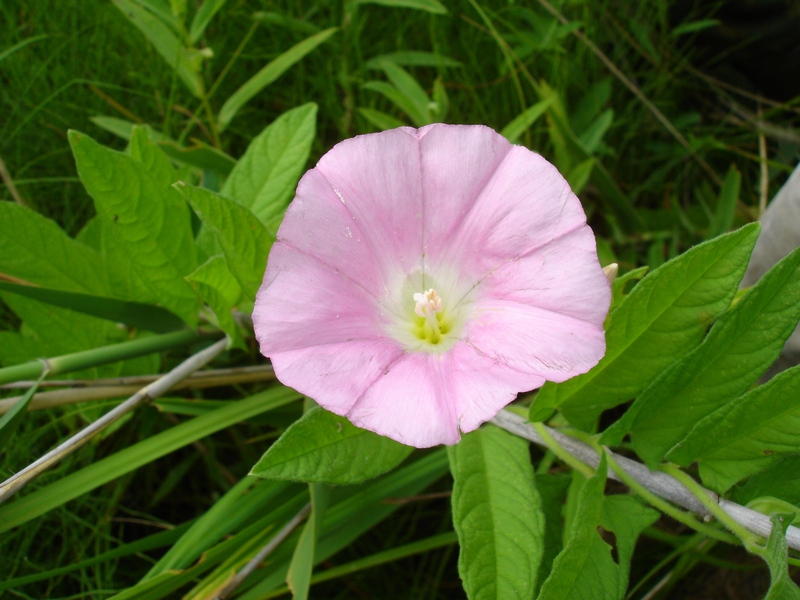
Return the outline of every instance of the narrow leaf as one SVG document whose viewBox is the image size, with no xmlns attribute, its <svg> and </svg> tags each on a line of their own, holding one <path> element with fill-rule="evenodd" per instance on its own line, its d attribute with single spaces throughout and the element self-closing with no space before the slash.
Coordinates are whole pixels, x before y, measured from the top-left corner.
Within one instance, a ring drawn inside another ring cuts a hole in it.
<svg viewBox="0 0 800 600">
<path fill-rule="evenodd" d="M 552 97 L 541 101 L 529 107 L 504 127 L 500 133 L 505 137 L 513 144 L 516 143 L 523 133 L 533 125 L 546 111 L 552 102 Z"/>
<path fill-rule="evenodd" d="M 10 410 L 0 417 L 0 451 L 1 453 L 5 445 L 24 416 L 30 403 L 40 384 L 46 374 L 43 373 L 39 380 L 29 387 L 25 393 L 13 406 Z"/>
<path fill-rule="evenodd" d="M 191 24 L 189 32 L 189 43 L 192 45 L 196 44 L 201 38 L 205 30 L 213 17 L 224 5 L 227 0 L 205 0 L 196 12 Z"/>
<path fill-rule="evenodd" d="M 392 129 L 407 125 L 404 122 L 392 116 L 377 110 L 366 108 L 358 108 L 358 112 L 368 121 L 380 130 L 385 130 Z"/>
<path fill-rule="evenodd" d="M 536 488 L 527 442 L 493 426 L 487 426 L 464 436 L 457 445 L 448 447 L 451 472 L 454 479 L 452 501 L 453 521 L 459 540 L 460 549 L 458 569 L 469 600 L 529 600 L 533 598 L 539 565 L 543 555 L 544 523 L 540 497 Z"/>
<path fill-rule="evenodd" d="M 557 406 L 572 424 L 587 429 L 591 428 L 601 412 L 636 396 L 669 365 L 700 341 L 709 325 L 729 306 L 745 268 L 759 229 L 758 224 L 751 224 L 739 230 L 697 246 L 652 272 L 635 287 L 620 306 L 612 313 L 606 334 L 607 353 L 597 366 L 587 373 L 560 384 L 546 384 L 537 395 L 531 407 L 531 420 L 546 419 Z"/>
<path fill-rule="evenodd" d="M 412 448 L 352 425 L 347 419 L 319 408 L 313 408 L 293 424 L 269 449 L 252 469 L 250 474 L 262 478 L 344 485 L 359 483 L 384 473 L 396 467 L 412 452 Z"/>
<path fill-rule="evenodd" d="M 356 0 L 356 4 L 376 4 L 390 7 L 409 8 L 415 9 L 428 12 L 435 14 L 447 14 L 446 7 L 437 0 Z"/>
<path fill-rule="evenodd" d="M 732 227 L 736 206 L 739 196 L 741 179 L 741 175 L 735 166 L 731 165 L 721 188 L 717 202 L 714 215 L 709 227 L 708 234 L 708 238 L 713 238 L 726 232 Z"/>
<path fill-rule="evenodd" d="M 432 123 L 429 107 L 431 103 L 430 99 L 423 88 L 410 73 L 398 65 L 387 60 L 382 62 L 382 67 L 392 85 L 406 100 L 406 105 L 412 109 L 409 116 L 414 123 L 419 127 Z"/>
<path fill-rule="evenodd" d="M 302 41 L 270 62 L 226 100 L 219 113 L 218 119 L 221 131 L 227 127 L 238 112 L 246 103 L 279 77 L 292 66 L 332 36 L 339 28 L 329 28 Z"/>
<path fill-rule="evenodd" d="M 330 495 L 331 487 L 324 484 L 309 483 L 312 508 L 311 513 L 303 528 L 293 554 L 287 575 L 287 584 L 293 595 L 293 600 L 308 600 L 312 572 L 315 561 L 315 552 L 318 538 L 321 537 L 324 517 Z"/>
<path fill-rule="evenodd" d="M 446 56 L 436 53 L 421 51 L 401 51 L 390 53 L 377 56 L 367 61 L 364 66 L 369 69 L 382 69 L 383 60 L 388 60 L 402 66 L 421 66 L 445 68 L 459 68 L 463 66 L 463 63 Z"/>
<path fill-rule="evenodd" d="M 44 34 L 30 37 L 0 52 L 0 62 L 7 58 L 16 52 L 20 50 L 28 45 L 36 42 L 42 39 L 49 37 L 48 35 Z"/>
</svg>

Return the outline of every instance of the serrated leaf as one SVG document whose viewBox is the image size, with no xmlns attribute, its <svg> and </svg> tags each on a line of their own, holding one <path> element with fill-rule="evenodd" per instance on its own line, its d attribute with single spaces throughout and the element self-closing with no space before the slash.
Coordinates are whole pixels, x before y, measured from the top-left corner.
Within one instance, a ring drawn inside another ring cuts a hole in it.
<svg viewBox="0 0 800 600">
<path fill-rule="evenodd" d="M 590 429 L 601 412 L 636 396 L 669 365 L 699 342 L 710 324 L 729 306 L 745 268 L 759 229 L 758 224 L 750 224 L 737 231 L 699 245 L 667 263 L 643 279 L 612 314 L 606 334 L 607 349 L 604 358 L 589 372 L 560 384 L 546 383 L 532 402 L 530 420 L 540 420 L 549 416 L 554 408 L 560 408 L 573 426 Z"/>
<path fill-rule="evenodd" d="M 797 435 L 800 425 L 800 366 L 785 371 L 765 384 L 732 401 L 700 421 L 680 444 L 688 449 L 686 455 L 695 457 L 700 467 L 700 474 L 704 482 L 717 491 L 725 491 L 732 485 L 750 475 L 762 470 L 786 456 L 800 452 L 800 439 Z"/>
<path fill-rule="evenodd" d="M 270 448 L 252 469 L 250 474 L 261 478 L 343 485 L 359 483 L 384 473 L 396 467 L 412 452 L 412 448 L 352 425 L 347 419 L 319 408 L 314 408 L 297 420 Z"/>
<path fill-rule="evenodd" d="M 458 569 L 469 600 L 529 600 L 533 598 L 538 570 L 543 554 L 544 518 L 530 459 L 528 442 L 490 425 L 463 436 L 457 445 L 448 447 L 450 467 L 454 480 L 452 500 L 453 523 L 458 535 L 460 548 Z"/>
<path fill-rule="evenodd" d="M 196 268 L 196 253 L 191 231 L 189 210 L 177 192 L 170 187 L 162 187 L 141 162 L 130 157 L 102 146 L 87 136 L 73 131 L 69 137 L 81 179 L 94 201 L 96 210 L 103 223 L 104 250 L 116 255 L 107 260 L 110 272 L 118 274 L 117 281 L 128 274 L 132 280 L 119 282 L 114 288 L 115 294 L 127 284 L 132 296 L 121 296 L 127 299 L 163 306 L 190 324 L 196 322 L 198 301 L 191 287 L 182 279 Z"/>
<path fill-rule="evenodd" d="M 274 238 L 250 210 L 231 200 L 203 188 L 182 185 L 176 187 L 191 206 L 204 225 L 213 233 L 225 256 L 228 268 L 238 281 L 244 294 L 252 301 L 262 282 L 269 252 Z"/>
<path fill-rule="evenodd" d="M 238 112 L 246 103 L 279 77 L 293 65 L 331 37 L 339 29 L 334 27 L 322 31 L 300 42 L 269 63 L 228 98 L 219 112 L 218 119 L 220 130 L 224 130 L 230 123 Z"/>
<path fill-rule="evenodd" d="M 191 58 L 174 33 L 159 19 L 138 4 L 129 0 L 112 0 L 113 4 L 118 8 L 129 21 L 139 29 L 162 57 L 176 72 L 187 88 L 194 96 L 201 98 L 204 93 L 203 83 Z"/>
<path fill-rule="evenodd" d="M 27 208 L 13 202 L 0 202 L 0 273 L 43 286 L 77 292 L 103 294 L 111 291 L 99 253 L 72 239 L 54 222 Z"/>
<path fill-rule="evenodd" d="M 666 370 L 635 402 L 623 419 L 628 424 L 635 450 L 652 468 L 675 446 L 668 456 L 670 461 L 686 466 L 696 458 L 693 445 L 682 443 L 676 446 L 700 420 L 743 393 L 764 373 L 775 360 L 800 319 L 800 248 L 778 264 L 715 323 L 702 343 Z"/>
<path fill-rule="evenodd" d="M 764 600 L 800 600 L 800 590 L 790 577 L 788 572 L 787 557 L 788 550 L 785 532 L 791 522 L 791 518 L 785 518 L 789 515 L 777 515 L 772 518 L 772 529 L 764 557 L 768 564 L 771 578 L 770 588 Z"/>
<path fill-rule="evenodd" d="M 447 14 L 446 7 L 437 0 L 356 0 L 356 4 L 376 4 L 391 7 L 410 8 L 424 11 L 436 14 Z"/>
<path fill-rule="evenodd" d="M 570 531 L 570 536 L 564 548 L 555 560 L 550 575 L 542 586 L 538 600 L 569 600 L 575 598 L 605 600 L 619 598 L 620 572 L 611 555 L 611 547 L 603 540 L 598 532 L 604 501 L 603 492 L 606 480 L 606 463 L 604 455 L 595 473 L 585 484 L 579 494 L 577 512 Z"/>
<path fill-rule="evenodd" d="M 251 143 L 231 173 L 221 191 L 222 195 L 232 198 L 252 211 L 261 222 L 267 224 L 277 217 L 282 216 L 295 190 L 299 178 L 305 167 L 313 140 L 315 136 L 317 104 L 309 103 L 286 112 L 263 130 Z"/>
<path fill-rule="evenodd" d="M 241 289 L 238 282 L 228 269 L 226 259 L 222 256 L 218 255 L 211 258 L 185 278 L 195 287 L 198 293 L 213 311 L 217 319 L 219 327 L 228 335 L 232 346 L 244 349 L 245 345 L 241 332 L 232 315 L 232 310 L 241 296 Z"/>
<path fill-rule="evenodd" d="M 11 284 L 0 281 L 0 289 L 49 304 L 99 318 L 141 329 L 158 333 L 164 333 L 181 329 L 184 325 L 180 318 L 163 308 L 151 305 L 92 295 L 69 292 L 48 288 Z"/>
</svg>

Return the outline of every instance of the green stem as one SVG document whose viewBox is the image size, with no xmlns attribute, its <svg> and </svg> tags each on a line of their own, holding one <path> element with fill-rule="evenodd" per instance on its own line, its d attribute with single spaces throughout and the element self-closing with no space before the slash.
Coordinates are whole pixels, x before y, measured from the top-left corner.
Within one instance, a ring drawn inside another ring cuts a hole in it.
<svg viewBox="0 0 800 600">
<path fill-rule="evenodd" d="M 594 471 L 591 467 L 574 457 L 555 440 L 550 434 L 547 429 L 542 423 L 535 422 L 531 424 L 547 446 L 558 458 L 568 465 L 588 478 L 594 475 Z"/>
<path fill-rule="evenodd" d="M 605 451 L 608 465 L 622 482 L 652 505 L 667 515 L 691 528 L 712 538 L 736 545 L 739 541 L 733 536 L 709 526 L 699 521 L 690 514 L 679 510 L 641 485 L 626 472 L 616 461 L 610 451 Z"/>
<path fill-rule="evenodd" d="M 750 553 L 763 556 L 764 548 L 757 543 L 760 538 L 749 531 L 729 516 L 709 494 L 706 490 L 695 481 L 692 477 L 685 473 L 678 467 L 672 464 L 661 464 L 659 469 L 675 478 L 687 488 L 709 511 L 718 521 L 724 525 L 740 539 Z"/>
<path fill-rule="evenodd" d="M 8 383 L 28 379 L 37 379 L 48 369 L 50 376 L 102 365 L 187 345 L 208 337 L 190 330 L 184 330 L 176 332 L 144 338 L 47 359 L 40 359 L 17 365 L 0 368 L 0 384 Z"/>
</svg>

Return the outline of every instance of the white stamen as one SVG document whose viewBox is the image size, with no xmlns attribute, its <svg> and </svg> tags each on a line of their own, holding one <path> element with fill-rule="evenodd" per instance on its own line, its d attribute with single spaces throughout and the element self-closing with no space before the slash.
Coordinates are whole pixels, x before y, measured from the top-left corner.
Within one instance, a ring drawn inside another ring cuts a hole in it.
<svg viewBox="0 0 800 600">
<path fill-rule="evenodd" d="M 424 318 L 442 311 L 442 299 L 435 290 L 432 288 L 423 293 L 415 293 L 413 297 L 416 303 L 414 311 L 417 315 Z"/>
</svg>

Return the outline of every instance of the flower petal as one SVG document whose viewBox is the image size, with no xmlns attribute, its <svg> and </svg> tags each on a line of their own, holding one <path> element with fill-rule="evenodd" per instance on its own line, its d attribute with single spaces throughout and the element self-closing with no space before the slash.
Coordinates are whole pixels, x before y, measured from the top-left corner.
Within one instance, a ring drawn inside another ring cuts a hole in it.
<svg viewBox="0 0 800 600">
<path fill-rule="evenodd" d="M 433 268 L 437 268 L 437 263 L 445 265 L 457 265 L 463 276 L 472 279 L 480 279 L 496 267 L 529 253 L 556 238 L 584 225 L 586 220 L 581 204 L 557 169 L 540 156 L 520 146 L 513 146 L 486 185 L 440 258 L 430 257 Z"/>
<path fill-rule="evenodd" d="M 499 363 L 524 373 L 539 375 L 550 381 L 560 382 L 586 372 L 598 362 L 605 352 L 605 339 L 602 327 L 564 315 L 514 302 L 486 298 L 475 301 L 473 318 L 466 333 L 468 341 L 478 352 Z"/>
<path fill-rule="evenodd" d="M 424 215 L 421 188 L 419 145 L 415 130 L 407 127 L 372 135 L 363 135 L 341 142 L 321 158 L 316 168 L 327 180 L 362 233 L 364 243 L 369 247 L 377 267 L 385 275 L 385 281 L 393 280 L 398 272 L 409 273 L 421 267 L 423 246 L 422 237 Z"/>
<path fill-rule="evenodd" d="M 254 330 L 263 354 L 270 357 L 278 352 L 357 339 L 375 340 L 381 337 L 381 318 L 376 303 L 363 288 L 331 266 L 284 243 L 278 242 L 273 245 L 263 283 L 257 295 L 253 312 Z"/>
<path fill-rule="evenodd" d="M 480 293 L 495 299 L 506 300 L 541 308 L 587 322 L 601 328 L 611 301 L 610 285 L 598 262 L 594 235 L 589 227 L 584 225 L 554 240 L 520 259 L 506 263 L 490 273 L 481 283 Z"/>
<path fill-rule="evenodd" d="M 278 352 L 271 355 L 271 360 L 277 376 L 282 383 L 313 399 L 326 409 L 344 417 L 359 397 L 396 361 L 403 355 L 402 349 L 390 343 L 366 340 L 354 340 L 335 344 L 321 345 L 284 352 Z"/>
<path fill-rule="evenodd" d="M 447 355 L 434 355 L 423 353 L 408 353 L 394 364 L 366 390 L 347 414 L 348 418 L 356 425 L 389 437 L 405 444 L 421 448 L 442 444 L 454 444 L 460 439 L 454 405 L 454 393 Z"/>
</svg>

